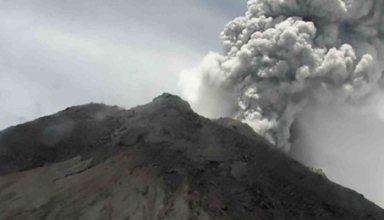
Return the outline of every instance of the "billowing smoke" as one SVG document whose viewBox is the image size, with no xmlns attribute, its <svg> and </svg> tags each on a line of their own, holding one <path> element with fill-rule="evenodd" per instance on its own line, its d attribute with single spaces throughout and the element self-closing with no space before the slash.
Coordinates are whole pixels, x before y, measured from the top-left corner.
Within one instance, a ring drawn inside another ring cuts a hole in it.
<svg viewBox="0 0 384 220">
<path fill-rule="evenodd" d="M 384 0 L 285 0 L 249 0 L 247 14 L 228 23 L 221 35 L 224 50 L 223 54 L 212 53 L 206 56 L 201 66 L 191 73 L 184 72 L 180 83 L 184 91 L 184 95 L 196 106 L 205 105 L 213 100 L 221 100 L 215 107 L 251 125 L 256 131 L 281 148 L 289 150 L 290 128 L 298 114 L 308 102 L 341 102 L 356 103 L 377 89 L 384 69 L 383 61 L 384 57 Z"/>
<path fill-rule="evenodd" d="M 181 74 L 180 84 L 185 98 L 190 101 L 196 111 L 209 117 L 230 116 L 247 123 L 257 132 L 284 151 L 289 152 L 293 141 L 291 135 L 293 123 L 299 124 L 298 120 L 304 112 L 314 110 L 313 106 L 341 106 L 340 109 L 351 108 L 361 108 L 379 90 L 384 70 L 384 0 L 249 0 L 246 14 L 228 23 L 221 34 L 223 53 L 209 53 L 196 69 L 185 71 Z M 304 119 L 312 123 L 317 121 Z"/>
</svg>

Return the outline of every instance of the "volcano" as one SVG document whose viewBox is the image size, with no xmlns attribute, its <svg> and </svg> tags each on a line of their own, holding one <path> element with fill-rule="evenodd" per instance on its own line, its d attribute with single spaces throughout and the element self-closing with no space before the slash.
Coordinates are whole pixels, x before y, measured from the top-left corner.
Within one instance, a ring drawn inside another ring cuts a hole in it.
<svg viewBox="0 0 384 220">
<path fill-rule="evenodd" d="M 200 219 L 313 220 L 384 220 L 384 211 L 358 193 L 328 180 L 325 174 L 306 167 L 288 156 L 257 134 L 247 125 L 229 118 L 211 120 L 198 115 L 190 108 L 189 104 L 178 97 L 170 94 L 162 94 L 150 103 L 127 110 L 118 107 L 101 104 L 90 104 L 68 108 L 58 113 L 6 129 L 0 133 L 0 219 L 178 219 Z"/>
</svg>

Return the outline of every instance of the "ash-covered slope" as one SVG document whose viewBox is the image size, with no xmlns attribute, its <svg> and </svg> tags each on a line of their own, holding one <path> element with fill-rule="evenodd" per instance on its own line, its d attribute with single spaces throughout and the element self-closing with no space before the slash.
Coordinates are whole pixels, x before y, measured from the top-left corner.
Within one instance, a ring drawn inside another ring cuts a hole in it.
<svg viewBox="0 0 384 220">
<path fill-rule="evenodd" d="M 201 117 L 192 111 L 187 103 L 174 95 L 164 94 L 148 104 L 128 110 L 96 104 L 74 107 L 50 116 L 4 130 L 0 135 L 0 219 L 198 219 L 315 220 L 361 220 L 366 219 L 379 220 L 384 219 L 384 211 L 355 192 L 333 183 L 272 148 L 267 142 L 256 134 L 246 125 L 230 119 L 222 119 L 214 121 Z"/>
</svg>

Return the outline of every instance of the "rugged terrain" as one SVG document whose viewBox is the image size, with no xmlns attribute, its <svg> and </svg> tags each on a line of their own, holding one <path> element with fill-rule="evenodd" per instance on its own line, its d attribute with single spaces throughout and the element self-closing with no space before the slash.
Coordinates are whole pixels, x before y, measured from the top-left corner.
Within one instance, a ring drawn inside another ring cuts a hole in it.
<svg viewBox="0 0 384 220">
<path fill-rule="evenodd" d="M 0 219 L 177 219 L 243 219 L 266 220 L 384 220 L 384 211 L 366 199 L 360 194 L 329 181 L 324 175 L 318 174 L 276 150 L 244 124 L 226 118 L 213 121 L 202 117 L 193 112 L 188 103 L 173 95 L 164 94 L 148 104 L 128 110 L 99 104 L 91 104 L 69 108 L 56 114 L 6 129 L 0 133 Z"/>
</svg>

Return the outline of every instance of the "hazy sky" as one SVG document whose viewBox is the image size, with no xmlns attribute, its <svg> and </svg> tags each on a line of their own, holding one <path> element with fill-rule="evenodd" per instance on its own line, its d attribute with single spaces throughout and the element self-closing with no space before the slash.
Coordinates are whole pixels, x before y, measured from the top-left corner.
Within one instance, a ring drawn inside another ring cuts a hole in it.
<svg viewBox="0 0 384 220">
<path fill-rule="evenodd" d="M 180 94 L 177 84 L 179 71 L 197 65 L 209 50 L 220 51 L 219 33 L 227 22 L 245 12 L 246 0 L 159 0 L 69 0 L 65 1 L 53 0 L 20 0 L 10 1 L 0 0 L 0 129 L 61 110 L 69 106 L 92 102 L 100 102 L 129 108 L 136 105 L 145 103 L 165 91 Z"/>
</svg>

